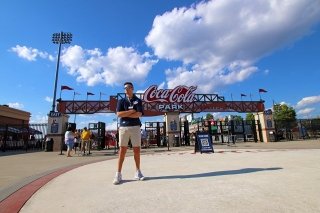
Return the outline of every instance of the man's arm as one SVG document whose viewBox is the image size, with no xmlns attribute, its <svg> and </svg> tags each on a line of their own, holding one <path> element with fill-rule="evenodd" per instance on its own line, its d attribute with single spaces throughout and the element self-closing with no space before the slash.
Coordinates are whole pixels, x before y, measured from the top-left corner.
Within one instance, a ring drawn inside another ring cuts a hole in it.
<svg viewBox="0 0 320 213">
<path fill-rule="evenodd" d="M 135 112 L 133 113 L 127 117 L 134 118 L 138 118 L 142 116 L 142 113 L 140 112 Z"/>
<path fill-rule="evenodd" d="M 117 112 L 117 116 L 120 117 L 130 117 L 130 115 L 136 112 L 134 109 L 132 109 L 125 111 L 121 111 Z"/>
</svg>

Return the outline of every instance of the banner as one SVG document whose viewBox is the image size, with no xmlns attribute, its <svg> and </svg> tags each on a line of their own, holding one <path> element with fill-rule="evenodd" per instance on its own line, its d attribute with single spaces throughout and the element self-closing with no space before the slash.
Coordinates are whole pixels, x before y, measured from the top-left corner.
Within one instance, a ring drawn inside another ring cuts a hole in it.
<svg viewBox="0 0 320 213">
<path fill-rule="evenodd" d="M 62 85 L 61 88 L 61 90 L 72 90 L 74 89 L 68 86 Z"/>
<path fill-rule="evenodd" d="M 263 89 L 259 89 L 259 93 L 262 93 L 260 92 L 265 93 L 267 92 L 267 91 Z"/>
</svg>

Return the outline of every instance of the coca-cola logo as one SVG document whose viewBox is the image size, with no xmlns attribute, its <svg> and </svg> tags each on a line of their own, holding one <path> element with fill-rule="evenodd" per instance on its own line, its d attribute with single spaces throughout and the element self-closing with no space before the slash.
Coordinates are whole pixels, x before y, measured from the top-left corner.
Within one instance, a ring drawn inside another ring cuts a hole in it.
<svg viewBox="0 0 320 213">
<path fill-rule="evenodd" d="M 194 97 L 195 95 L 193 92 L 198 88 L 195 86 L 189 86 L 191 87 L 183 86 L 178 86 L 173 89 L 158 89 L 158 85 L 152 85 L 145 91 L 143 100 L 146 102 L 155 102 L 176 103 L 189 103 L 194 101 Z"/>
</svg>

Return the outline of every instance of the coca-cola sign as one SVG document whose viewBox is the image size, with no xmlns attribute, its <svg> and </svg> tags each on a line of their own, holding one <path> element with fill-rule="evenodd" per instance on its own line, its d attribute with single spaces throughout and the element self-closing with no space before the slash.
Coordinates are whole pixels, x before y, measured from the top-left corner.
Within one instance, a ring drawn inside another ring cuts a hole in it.
<svg viewBox="0 0 320 213">
<path fill-rule="evenodd" d="M 146 102 L 152 102 L 173 103 L 189 103 L 194 101 L 194 97 L 195 95 L 193 92 L 198 88 L 195 86 L 189 86 L 191 87 L 183 86 L 178 86 L 173 89 L 158 89 L 158 85 L 152 85 L 145 91 L 143 100 Z"/>
</svg>

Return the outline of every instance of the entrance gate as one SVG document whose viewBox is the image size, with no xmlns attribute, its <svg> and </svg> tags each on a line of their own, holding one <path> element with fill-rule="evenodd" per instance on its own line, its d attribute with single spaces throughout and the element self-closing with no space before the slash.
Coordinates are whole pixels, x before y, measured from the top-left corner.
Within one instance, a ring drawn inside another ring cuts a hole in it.
<svg viewBox="0 0 320 213">
<path fill-rule="evenodd" d="M 134 94 L 143 101 L 142 102 L 144 112 L 144 116 L 151 116 L 166 115 L 166 123 L 162 128 L 167 129 L 164 139 L 168 138 L 167 142 L 172 141 L 183 141 L 183 143 L 188 144 L 190 138 L 188 126 L 185 122 L 174 131 L 170 127 L 170 122 L 179 120 L 179 113 L 219 112 L 241 112 L 246 113 L 250 112 L 259 113 L 264 112 L 264 101 L 260 99 L 259 101 L 225 101 L 225 98 L 216 94 L 197 94 L 193 93 L 197 87 L 193 86 L 178 86 L 173 89 L 159 89 L 157 85 L 152 85 L 143 93 Z M 60 99 L 57 107 L 58 111 L 64 114 L 82 114 L 105 113 L 115 113 L 118 100 L 125 98 L 125 93 L 118 93 L 117 96 L 110 96 L 110 101 L 86 101 L 69 100 L 65 101 Z M 150 138 L 151 142 L 157 144 L 157 146 L 161 146 L 161 134 L 157 129 L 155 122 L 148 122 L 151 124 L 145 128 L 153 134 Z M 234 125 L 227 123 L 228 124 L 219 123 L 221 133 L 217 132 L 216 135 L 221 134 L 225 134 L 225 130 L 224 126 L 229 126 L 233 127 Z M 237 130 L 228 128 L 227 131 L 229 135 L 240 135 L 244 135 L 243 132 L 237 132 Z M 178 140 L 175 137 L 177 133 L 181 132 L 181 126 L 183 126 L 183 135 L 180 134 Z M 257 125 L 258 129 L 262 131 L 260 125 Z M 258 139 L 262 141 L 263 136 Z M 243 136 L 244 140 L 248 139 L 244 136 Z M 222 136 L 221 140 L 225 140 Z"/>
<path fill-rule="evenodd" d="M 105 123 L 103 122 L 99 122 L 97 123 L 89 123 L 89 129 L 92 133 L 93 137 L 92 138 L 93 142 L 96 142 L 98 150 L 104 149 L 105 147 Z"/>
<path fill-rule="evenodd" d="M 162 146 L 166 146 L 166 137 L 165 139 L 166 131 L 166 127 L 165 122 L 145 122 L 145 129 L 147 138 L 147 142 L 149 145 L 155 145 L 159 147 Z"/>
<path fill-rule="evenodd" d="M 180 134 L 181 140 L 181 145 L 191 146 L 190 145 L 190 139 L 189 122 L 186 120 L 180 122 L 181 130 Z"/>
</svg>

